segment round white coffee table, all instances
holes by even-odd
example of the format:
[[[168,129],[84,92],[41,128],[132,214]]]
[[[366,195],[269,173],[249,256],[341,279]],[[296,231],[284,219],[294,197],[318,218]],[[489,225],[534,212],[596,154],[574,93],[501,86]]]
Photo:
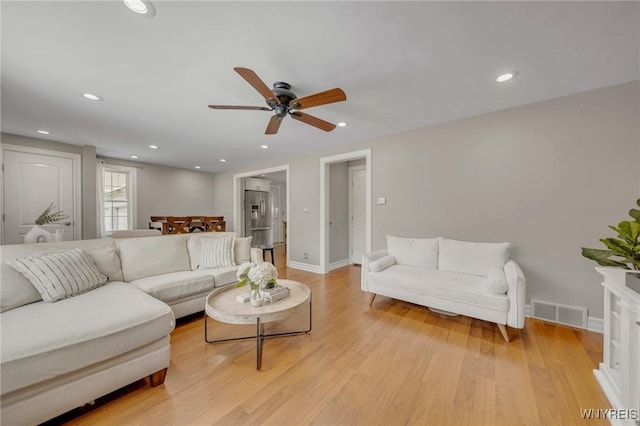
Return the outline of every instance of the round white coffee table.
[[[289,288],[291,296],[272,303],[266,303],[259,307],[254,307],[249,302],[243,303],[236,300],[236,296],[249,292],[248,286],[238,288],[234,285],[230,285],[216,289],[207,296],[205,303],[205,342],[209,344],[256,338],[256,364],[258,371],[261,367],[263,339],[267,338],[297,335],[309,333],[312,327],[311,306],[311,291],[306,285],[292,280],[278,279],[278,284]],[[251,336],[214,340],[209,340],[208,331],[208,317],[218,321],[231,324],[256,324],[256,334]],[[286,318],[306,306],[309,310],[309,320],[307,329],[273,334],[264,334],[264,324]]]

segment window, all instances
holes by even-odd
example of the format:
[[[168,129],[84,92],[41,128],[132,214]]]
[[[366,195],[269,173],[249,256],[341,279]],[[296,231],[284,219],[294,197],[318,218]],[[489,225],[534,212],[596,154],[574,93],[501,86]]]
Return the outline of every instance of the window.
[[[102,182],[102,203],[104,234],[109,236],[113,231],[134,229],[136,222],[135,196],[136,180],[136,169],[131,167],[120,166],[105,164],[103,169]]]

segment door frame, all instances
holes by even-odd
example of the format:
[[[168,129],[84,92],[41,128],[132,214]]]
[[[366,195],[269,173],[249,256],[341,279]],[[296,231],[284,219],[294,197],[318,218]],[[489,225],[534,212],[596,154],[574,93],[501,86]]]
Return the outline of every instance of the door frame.
[[[286,197],[287,225],[288,229],[291,229],[290,226],[291,215],[287,212],[290,212],[290,169],[289,164],[285,164],[285,165],[235,174],[233,177],[233,195],[234,199],[233,203],[234,227],[234,231],[238,233],[241,237],[244,218],[244,210],[242,204],[244,200],[244,188],[242,184],[242,179],[258,175],[281,171],[285,171]],[[286,247],[286,253],[290,253],[290,238],[287,238]],[[289,256],[287,256],[287,266],[289,266]]]
[[[348,167],[348,178],[349,182],[348,195],[349,199],[348,214],[349,215],[348,222],[348,239],[349,261],[350,264],[353,264],[353,199],[353,173],[356,171],[365,170],[366,173],[367,166],[354,166]]]
[[[81,206],[82,202],[81,181],[81,155],[77,154],[40,148],[9,144],[2,144],[2,180],[0,189],[2,193],[2,214],[5,215],[5,192],[4,163],[5,151],[12,151],[22,153],[32,154],[63,158],[72,160],[72,175],[73,191],[72,189],[74,208],[74,221],[72,225],[74,234],[74,240],[78,240],[82,239],[82,227]],[[0,244],[5,244],[5,222],[3,219],[0,234]]]
[[[365,252],[371,252],[371,219],[372,215],[371,202],[372,179],[371,164],[371,148],[355,151],[327,157],[320,158],[320,265],[319,269],[321,274],[327,274],[329,271],[328,265],[329,231],[329,226],[328,222],[329,216],[329,166],[334,163],[361,159],[365,158],[366,176],[365,178],[366,182],[365,206],[366,218],[366,231]]]

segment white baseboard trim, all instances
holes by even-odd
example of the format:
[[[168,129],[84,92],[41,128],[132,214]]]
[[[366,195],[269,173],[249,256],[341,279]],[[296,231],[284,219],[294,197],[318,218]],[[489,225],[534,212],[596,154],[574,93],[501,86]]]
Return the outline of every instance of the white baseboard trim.
[[[604,331],[604,322],[603,318],[599,318],[590,316],[587,316],[587,330],[590,331],[602,334]],[[525,317],[531,317],[530,312],[530,305],[526,304],[525,307]],[[544,319],[536,318],[537,320],[545,321]]]
[[[329,264],[328,270],[330,271],[346,266],[350,265],[350,260],[349,258],[334,262]]]
[[[289,260],[287,266],[290,268],[297,269],[313,273],[320,274],[322,273],[319,265],[308,264],[300,262],[290,261]]]

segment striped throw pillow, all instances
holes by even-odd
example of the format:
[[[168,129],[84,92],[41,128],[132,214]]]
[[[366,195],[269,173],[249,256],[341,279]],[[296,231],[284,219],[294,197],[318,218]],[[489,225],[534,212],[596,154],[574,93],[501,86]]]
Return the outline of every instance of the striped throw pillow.
[[[234,237],[232,234],[231,236],[218,238],[201,238],[202,243],[200,263],[200,269],[209,269],[235,266],[234,257]]]
[[[83,293],[106,283],[108,278],[100,273],[91,259],[82,249],[64,251],[20,258],[10,261],[9,265],[24,275],[34,286],[39,292],[45,302],[54,302]]]

